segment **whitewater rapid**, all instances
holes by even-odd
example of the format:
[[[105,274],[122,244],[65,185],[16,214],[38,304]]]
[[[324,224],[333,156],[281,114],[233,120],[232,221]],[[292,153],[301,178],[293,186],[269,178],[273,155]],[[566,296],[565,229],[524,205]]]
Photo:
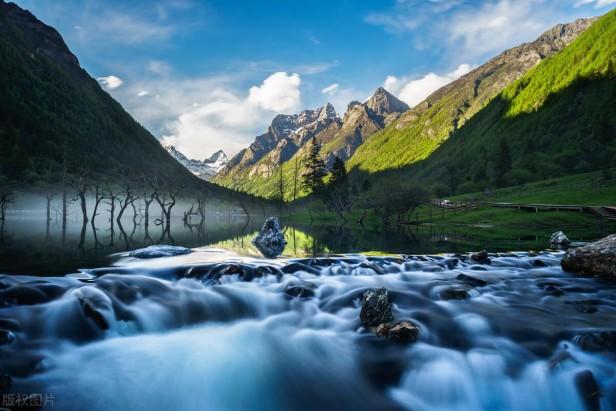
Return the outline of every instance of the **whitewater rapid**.
[[[0,372],[11,377],[10,393],[39,393],[53,398],[45,409],[78,410],[290,410],[336,409],[341,410],[583,410],[587,409],[616,410],[616,283],[569,275],[560,269],[561,252],[491,254],[489,262],[479,263],[461,255],[371,257],[355,255],[313,259],[252,259],[213,249],[198,249],[189,254],[143,260],[123,254],[109,267],[81,271],[62,277],[0,276],[0,327],[7,337],[0,346]],[[366,289],[386,287],[395,319],[412,321],[420,330],[418,342],[403,345],[377,336],[360,324],[361,296]],[[598,392],[587,389],[595,381]]]

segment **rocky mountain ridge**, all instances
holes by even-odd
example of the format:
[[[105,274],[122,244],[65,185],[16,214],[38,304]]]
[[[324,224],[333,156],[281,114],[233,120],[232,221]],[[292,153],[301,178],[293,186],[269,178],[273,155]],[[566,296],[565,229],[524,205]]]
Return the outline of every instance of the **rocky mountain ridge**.
[[[210,156],[210,157],[203,160],[191,159],[178,150],[172,145],[166,145],[162,147],[183,166],[196,176],[204,180],[208,181],[227,165],[229,160],[226,154],[223,150],[219,150]]]

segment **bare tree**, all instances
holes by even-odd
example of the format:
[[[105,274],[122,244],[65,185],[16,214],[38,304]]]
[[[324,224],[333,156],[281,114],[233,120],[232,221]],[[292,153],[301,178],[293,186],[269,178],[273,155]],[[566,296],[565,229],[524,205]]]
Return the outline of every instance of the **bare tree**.
[[[6,212],[9,204],[13,203],[14,201],[14,196],[12,190],[8,189],[3,189],[0,193],[0,220],[5,221],[6,217]]]
[[[128,181],[124,186],[124,191],[122,197],[118,196],[118,200],[120,208],[118,214],[116,222],[117,221],[119,225],[121,219],[128,206],[132,204],[136,201],[138,197],[132,190]]]
[[[76,191],[76,197],[71,200],[74,201],[79,200],[82,213],[82,220],[83,224],[87,224],[89,220],[87,213],[87,195],[89,188],[90,181],[88,171],[82,170],[76,178],[72,181],[72,185]]]
[[[103,187],[102,182],[98,179],[95,178],[90,188],[92,193],[94,196],[94,206],[92,214],[91,224],[94,229],[95,222],[95,218],[99,215],[98,211],[101,203],[106,197],[106,192]]]
[[[106,192],[105,199],[105,203],[109,206],[108,210],[110,217],[110,226],[113,233],[114,221],[116,206],[116,202],[120,193],[115,192],[115,189],[112,184],[108,183],[107,182],[105,190]]]

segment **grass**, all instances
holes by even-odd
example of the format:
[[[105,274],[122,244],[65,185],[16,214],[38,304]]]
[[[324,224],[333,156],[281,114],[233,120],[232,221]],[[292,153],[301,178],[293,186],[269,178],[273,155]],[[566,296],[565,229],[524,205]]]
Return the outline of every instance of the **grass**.
[[[505,188],[494,190],[491,195],[487,196],[482,193],[473,193],[450,197],[455,201],[480,201],[528,203],[564,204],[587,205],[607,205],[616,206],[616,169],[611,169],[606,172],[593,172],[546,180]]]

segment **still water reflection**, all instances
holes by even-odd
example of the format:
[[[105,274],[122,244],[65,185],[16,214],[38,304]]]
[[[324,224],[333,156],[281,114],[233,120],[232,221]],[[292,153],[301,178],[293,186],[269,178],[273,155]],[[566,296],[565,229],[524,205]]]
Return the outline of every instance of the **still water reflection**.
[[[259,257],[260,253],[250,242],[261,225],[263,217],[247,218],[217,215],[210,215],[203,224],[187,225],[179,218],[173,221],[168,232],[163,226],[134,224],[129,220],[113,229],[107,226],[103,227],[82,226],[79,220],[69,222],[65,233],[58,223],[45,224],[45,218],[19,216],[7,219],[0,235],[0,273],[55,275],[73,272],[80,268],[100,267],[109,264],[109,255],[154,244],[169,244],[191,247],[211,246],[230,250],[240,255]],[[380,230],[364,228],[356,225],[339,226],[316,224],[312,225],[291,223],[283,217],[282,221],[287,244],[282,257],[320,256],[324,255],[356,253],[373,254],[426,254],[446,252],[464,252],[481,249],[493,251],[528,250],[541,250],[546,248],[550,234],[557,230],[564,230],[573,241],[590,241],[609,233],[609,227],[602,226],[548,227],[485,227],[433,225],[409,226],[394,230]]]

